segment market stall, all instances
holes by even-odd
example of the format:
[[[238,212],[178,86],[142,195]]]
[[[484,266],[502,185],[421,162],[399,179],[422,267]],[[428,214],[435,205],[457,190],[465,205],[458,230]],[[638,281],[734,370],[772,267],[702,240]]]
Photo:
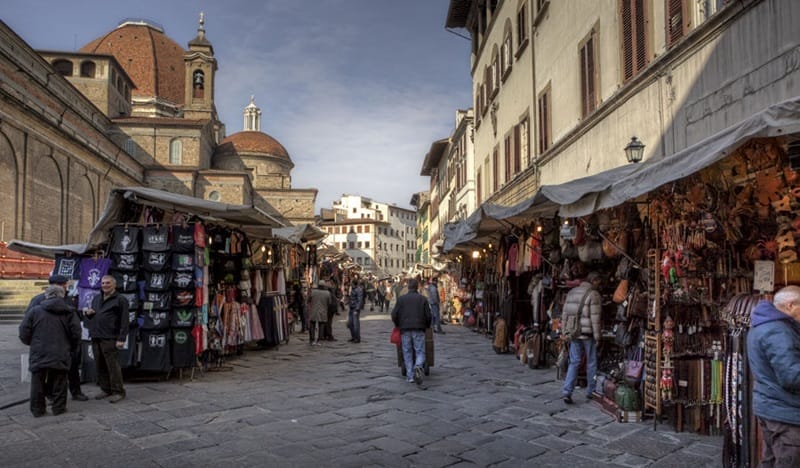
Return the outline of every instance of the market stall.
[[[141,187],[113,189],[105,207],[86,244],[63,249],[13,241],[8,248],[55,258],[55,271],[75,279],[75,294],[79,308],[87,307],[99,292],[100,278],[107,273],[116,278],[118,292],[128,300],[131,325],[128,341],[120,357],[124,368],[168,374],[172,369],[195,368],[199,363],[208,368],[221,365],[226,357],[241,353],[248,342],[271,347],[288,339],[286,275],[305,269],[291,253],[294,245],[291,241],[274,238],[270,229],[283,227],[287,224],[277,212],[268,213],[255,207],[223,204]]]

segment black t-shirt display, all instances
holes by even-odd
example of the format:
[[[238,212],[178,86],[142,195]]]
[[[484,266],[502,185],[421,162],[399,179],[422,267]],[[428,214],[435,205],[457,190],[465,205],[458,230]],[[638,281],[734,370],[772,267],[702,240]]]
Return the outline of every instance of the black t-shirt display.
[[[191,328],[176,328],[171,330],[172,334],[172,366],[179,368],[187,368],[195,366],[194,341]]]
[[[172,248],[173,252],[186,253],[194,253],[194,224],[188,224],[184,227],[183,225],[172,225]]]
[[[140,370],[166,372],[170,370],[170,331],[141,330],[142,346],[140,365]]]
[[[128,254],[135,253],[140,251],[140,240],[141,228],[137,226],[115,226],[112,230],[111,252]]]
[[[170,253],[166,251],[161,252],[151,251],[145,251],[142,265],[145,270],[152,271],[161,271],[168,267],[170,260]]]
[[[145,226],[142,238],[142,250],[149,251],[165,251],[169,250],[169,230],[167,225],[148,225],[150,226]]]

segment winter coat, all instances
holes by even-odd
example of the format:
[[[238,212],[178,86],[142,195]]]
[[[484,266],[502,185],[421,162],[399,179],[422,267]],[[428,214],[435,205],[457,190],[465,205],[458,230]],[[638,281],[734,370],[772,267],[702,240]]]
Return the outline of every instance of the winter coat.
[[[800,323],[776,308],[769,301],[760,301],[751,313],[751,326],[747,338],[748,357],[752,374],[754,378],[753,401],[754,412],[758,416],[765,419],[782,422],[800,427]]]
[[[80,324],[74,309],[62,298],[54,297],[45,299],[26,312],[22,322],[19,327],[19,336],[22,343],[30,346],[29,359],[29,370],[34,371],[46,369],[69,370],[71,363],[71,352],[80,344],[81,332]]]
[[[352,288],[350,293],[349,300],[349,309],[359,311],[363,309],[364,301],[364,293],[362,288],[359,285],[358,287]]]
[[[309,321],[314,322],[327,322],[328,307],[334,300],[330,291],[322,288],[313,288],[309,295]]]
[[[427,299],[416,291],[411,290],[406,294],[399,297],[391,313],[391,317],[394,325],[404,331],[409,330],[424,330],[430,327],[432,318],[430,306]]]
[[[92,300],[92,308],[95,312],[93,315],[84,317],[92,339],[103,339],[124,342],[127,338],[129,331],[130,319],[128,305],[128,301],[116,292],[107,299],[102,292]]]
[[[595,341],[599,341],[601,336],[601,318],[602,300],[598,291],[594,290],[589,293],[586,299],[581,314],[581,333],[580,338],[594,337]],[[583,281],[580,285],[573,288],[568,292],[562,311],[562,317],[579,309],[583,297],[587,290],[591,289],[591,283]]]

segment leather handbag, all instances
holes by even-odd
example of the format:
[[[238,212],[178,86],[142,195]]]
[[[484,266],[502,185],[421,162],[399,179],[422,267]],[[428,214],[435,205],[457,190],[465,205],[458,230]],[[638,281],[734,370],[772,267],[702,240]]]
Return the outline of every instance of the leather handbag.
[[[629,284],[629,279],[621,279],[612,297],[613,303],[620,304],[624,302],[628,294]]]
[[[638,382],[641,380],[644,363],[642,359],[642,348],[638,345],[636,350],[630,359],[626,362],[625,377],[628,382]]]
[[[401,344],[401,332],[399,328],[398,327],[394,327],[391,334],[390,341],[390,342],[394,344],[399,345]]]

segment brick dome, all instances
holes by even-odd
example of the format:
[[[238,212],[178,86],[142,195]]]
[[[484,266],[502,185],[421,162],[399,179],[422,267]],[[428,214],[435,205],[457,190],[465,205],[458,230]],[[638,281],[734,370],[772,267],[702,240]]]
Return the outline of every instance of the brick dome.
[[[217,149],[217,154],[235,153],[239,155],[258,155],[271,156],[276,158],[283,159],[291,163],[290,157],[286,149],[276,140],[272,137],[262,132],[256,131],[242,131],[229,136],[222,141]]]
[[[185,78],[184,49],[177,43],[166,35],[161,27],[146,21],[135,20],[123,22],[115,29],[83,46],[79,51],[84,53],[113,55],[137,87],[132,91],[133,96],[146,97],[157,97],[175,104],[184,104]]]

